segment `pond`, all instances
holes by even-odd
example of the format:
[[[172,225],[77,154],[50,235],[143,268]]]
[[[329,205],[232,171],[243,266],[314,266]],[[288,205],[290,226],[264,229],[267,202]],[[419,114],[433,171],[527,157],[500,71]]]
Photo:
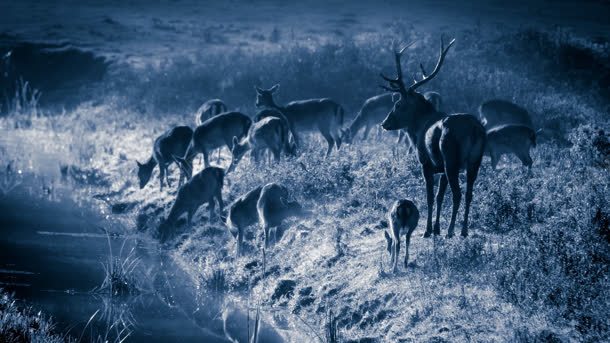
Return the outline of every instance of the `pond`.
[[[111,341],[129,334],[128,342],[228,342],[223,327],[221,297],[196,289],[191,281],[153,239],[142,234],[129,236],[121,234],[127,230],[117,230],[116,224],[103,219],[92,211],[85,210],[68,200],[59,202],[44,200],[26,195],[13,195],[0,197],[0,286],[15,294],[17,298],[53,317],[59,332],[68,332],[73,337],[87,341],[108,335]],[[130,291],[115,295],[102,285],[113,260],[124,263],[134,284]],[[229,332],[230,337],[247,337],[247,332]],[[244,325],[232,325],[227,330],[244,331]]]

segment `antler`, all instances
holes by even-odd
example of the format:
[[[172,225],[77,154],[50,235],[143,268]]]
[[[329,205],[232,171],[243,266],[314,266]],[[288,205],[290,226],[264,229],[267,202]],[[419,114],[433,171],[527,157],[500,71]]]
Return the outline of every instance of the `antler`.
[[[439,71],[441,66],[443,63],[446,55],[448,51],[454,43],[456,39],[452,39],[446,48],[444,45],[443,37],[441,37],[441,42],[440,49],[439,58],[435,67],[431,74],[427,74],[421,63],[420,66],[423,76],[422,80],[416,81],[408,89],[408,91],[413,91],[419,87],[426,83],[435,77]]]
[[[383,79],[389,83],[389,86],[380,86],[384,89],[391,92],[397,92],[406,93],[407,91],[406,87],[404,83],[403,78],[401,63],[401,57],[405,50],[416,42],[414,41],[406,45],[401,49],[397,49],[395,43],[392,44],[393,46],[395,62],[396,66],[397,74],[396,78],[390,78],[386,76],[382,73],[380,75]]]

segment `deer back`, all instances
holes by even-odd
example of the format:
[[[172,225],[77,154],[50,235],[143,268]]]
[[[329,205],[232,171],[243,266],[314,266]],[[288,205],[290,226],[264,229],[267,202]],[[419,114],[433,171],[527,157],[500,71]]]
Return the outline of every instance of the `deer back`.
[[[495,99],[493,100],[485,101],[478,108],[479,117],[486,130],[489,130],[499,126],[511,124],[516,125],[522,125],[534,129],[533,122],[531,117],[527,110],[509,101]]]

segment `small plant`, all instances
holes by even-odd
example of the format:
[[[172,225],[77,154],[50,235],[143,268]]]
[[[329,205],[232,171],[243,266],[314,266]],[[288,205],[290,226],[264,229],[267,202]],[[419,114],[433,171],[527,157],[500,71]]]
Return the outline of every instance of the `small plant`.
[[[25,81],[20,77],[15,87],[15,92],[12,99],[6,99],[7,112],[14,115],[24,115],[37,116],[40,114],[39,109],[39,101],[41,96],[41,92],[31,87],[28,81]]]
[[[126,241],[123,242],[118,256],[113,256],[110,239],[110,235],[107,233],[109,252],[108,261],[102,265],[104,269],[105,277],[101,285],[93,291],[96,293],[105,293],[114,296],[118,296],[135,295],[141,293],[141,288],[134,273],[141,260],[135,255],[135,248],[134,246],[124,258],[122,253],[125,246]]]

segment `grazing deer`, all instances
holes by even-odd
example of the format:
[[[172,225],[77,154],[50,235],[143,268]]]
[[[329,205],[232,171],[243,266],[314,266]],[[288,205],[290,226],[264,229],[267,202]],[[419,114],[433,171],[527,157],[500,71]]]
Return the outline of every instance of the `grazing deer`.
[[[304,213],[303,209],[299,203],[295,201],[291,202],[288,201],[288,190],[286,187],[273,183],[269,183],[262,188],[257,204],[257,210],[259,222],[264,232],[265,245],[266,249],[270,245],[269,232],[273,227],[276,236],[277,234],[277,227],[281,225],[282,221],[288,217],[300,215]]]
[[[342,131],[342,141],[347,144],[350,144],[361,129],[364,128],[362,140],[366,140],[371,128],[376,127],[381,123],[394,104],[392,93],[386,93],[384,94],[376,95],[366,100],[348,127]]]
[[[232,160],[227,172],[232,171],[247,151],[251,151],[253,156],[257,159],[263,153],[267,150],[271,151],[274,156],[276,162],[279,162],[282,151],[289,151],[290,149],[287,136],[284,136],[285,133],[281,119],[274,117],[266,117],[259,121],[254,123],[250,128],[248,135],[239,141],[237,137],[233,137],[233,146],[231,151],[232,155]]]
[[[531,127],[520,125],[503,125],[492,128],[487,132],[487,139],[486,152],[491,158],[492,168],[496,169],[497,164],[502,154],[514,153],[524,165],[531,169],[533,162],[530,153],[530,148],[536,146],[536,133]]]
[[[136,161],[138,168],[139,185],[141,189],[148,183],[151,177],[154,168],[157,164],[159,168],[160,190],[162,191],[165,177],[167,185],[171,187],[168,174],[168,166],[175,162],[173,155],[183,156],[185,153],[193,135],[193,130],[187,126],[176,126],[159,136],[154,142],[153,151],[152,155],[147,162],[143,163]],[[184,174],[181,169],[179,185],[182,185]]]
[[[405,234],[405,255],[404,266],[407,267],[408,261],[410,238],[418,223],[420,215],[416,206],[412,201],[403,199],[395,202],[390,210],[388,214],[388,218],[391,234],[388,234],[388,231],[384,231],[384,235],[387,241],[387,249],[390,253],[391,257],[391,263],[393,267],[393,271],[396,272],[398,265],[398,259],[400,248],[400,238],[401,234]]]
[[[279,111],[275,109],[267,108],[262,110],[261,110],[256,114],[254,118],[254,122],[258,122],[265,118],[270,117],[274,117],[279,118],[282,122],[282,128],[285,137],[288,137],[288,144],[285,148],[285,153],[290,156],[296,156],[296,144],[294,140],[296,133],[293,127],[285,116]]]
[[[344,110],[338,103],[328,98],[294,101],[282,106],[277,105],[273,99],[273,95],[279,88],[279,83],[268,89],[263,89],[255,87],[257,94],[256,107],[266,107],[278,110],[288,119],[293,130],[293,134],[296,146],[298,146],[298,136],[295,131],[313,131],[318,130],[328,143],[328,147],[326,155],[328,157],[334,145],[339,149],[341,144],[341,138],[340,129],[343,123],[344,115]]]
[[[259,186],[238,198],[230,205],[226,221],[226,225],[233,236],[237,238],[237,254],[239,257],[243,244],[244,230],[249,226],[258,222],[257,203],[261,192],[262,186]]]
[[[212,99],[205,102],[200,106],[195,115],[195,121],[197,126],[201,125],[205,121],[221,113],[227,112],[227,106],[222,100],[218,99]]]
[[[195,156],[199,153],[203,153],[204,164],[204,168],[209,166],[208,156],[210,151],[225,146],[231,150],[233,142],[233,137],[237,137],[240,139],[246,136],[253,121],[246,115],[239,112],[227,112],[218,115],[207,120],[195,129],[187,150],[183,158],[177,158],[180,164],[182,169],[186,171],[186,175],[190,178],[192,174],[192,162]]]
[[[535,131],[532,119],[527,110],[511,102],[497,99],[493,99],[484,102],[478,107],[479,117],[487,132],[488,145],[486,153],[491,157],[493,169],[496,169],[497,164],[502,154],[509,153],[515,154],[525,166],[531,167],[533,163],[529,152],[531,147],[536,145],[536,136],[540,130]]]
[[[187,212],[187,225],[191,224],[193,216],[199,207],[205,203],[208,203],[210,214],[209,220],[213,220],[215,204],[214,199],[218,202],[220,214],[223,210],[222,189],[224,181],[224,169],[215,167],[209,167],[204,169],[180,187],[167,219],[162,221],[159,230],[162,242],[166,240],[172,236],[172,230],[179,217],[185,212]]]
[[[487,131],[498,126],[511,124],[516,125],[522,125],[534,129],[533,123],[530,115],[527,110],[509,101],[496,99],[483,102],[478,108],[479,116],[481,122]]]
[[[399,92],[401,96],[382,124],[383,129],[390,130],[406,129],[409,137],[415,144],[426,185],[428,216],[424,237],[440,234],[439,221],[443,198],[448,184],[451,188],[453,199],[452,214],[447,236],[453,237],[456,217],[461,200],[461,191],[459,181],[459,174],[462,169],[466,169],[466,200],[464,218],[461,235],[468,236],[468,219],[474,184],[477,177],[485,147],[486,137],[485,130],[476,117],[468,114],[456,114],[448,116],[444,113],[436,111],[434,107],[417,89],[431,80],[437,75],[454,40],[445,47],[441,37],[441,44],[439,58],[433,72],[428,74],[422,69],[423,78],[408,87],[404,84],[400,59],[404,51],[410,44],[399,50],[395,50],[394,55],[397,72],[397,78],[391,78],[381,75],[389,84],[385,89],[394,92]],[[436,201],[437,205],[436,222],[432,231],[432,215],[434,199],[434,174],[441,174]]]

